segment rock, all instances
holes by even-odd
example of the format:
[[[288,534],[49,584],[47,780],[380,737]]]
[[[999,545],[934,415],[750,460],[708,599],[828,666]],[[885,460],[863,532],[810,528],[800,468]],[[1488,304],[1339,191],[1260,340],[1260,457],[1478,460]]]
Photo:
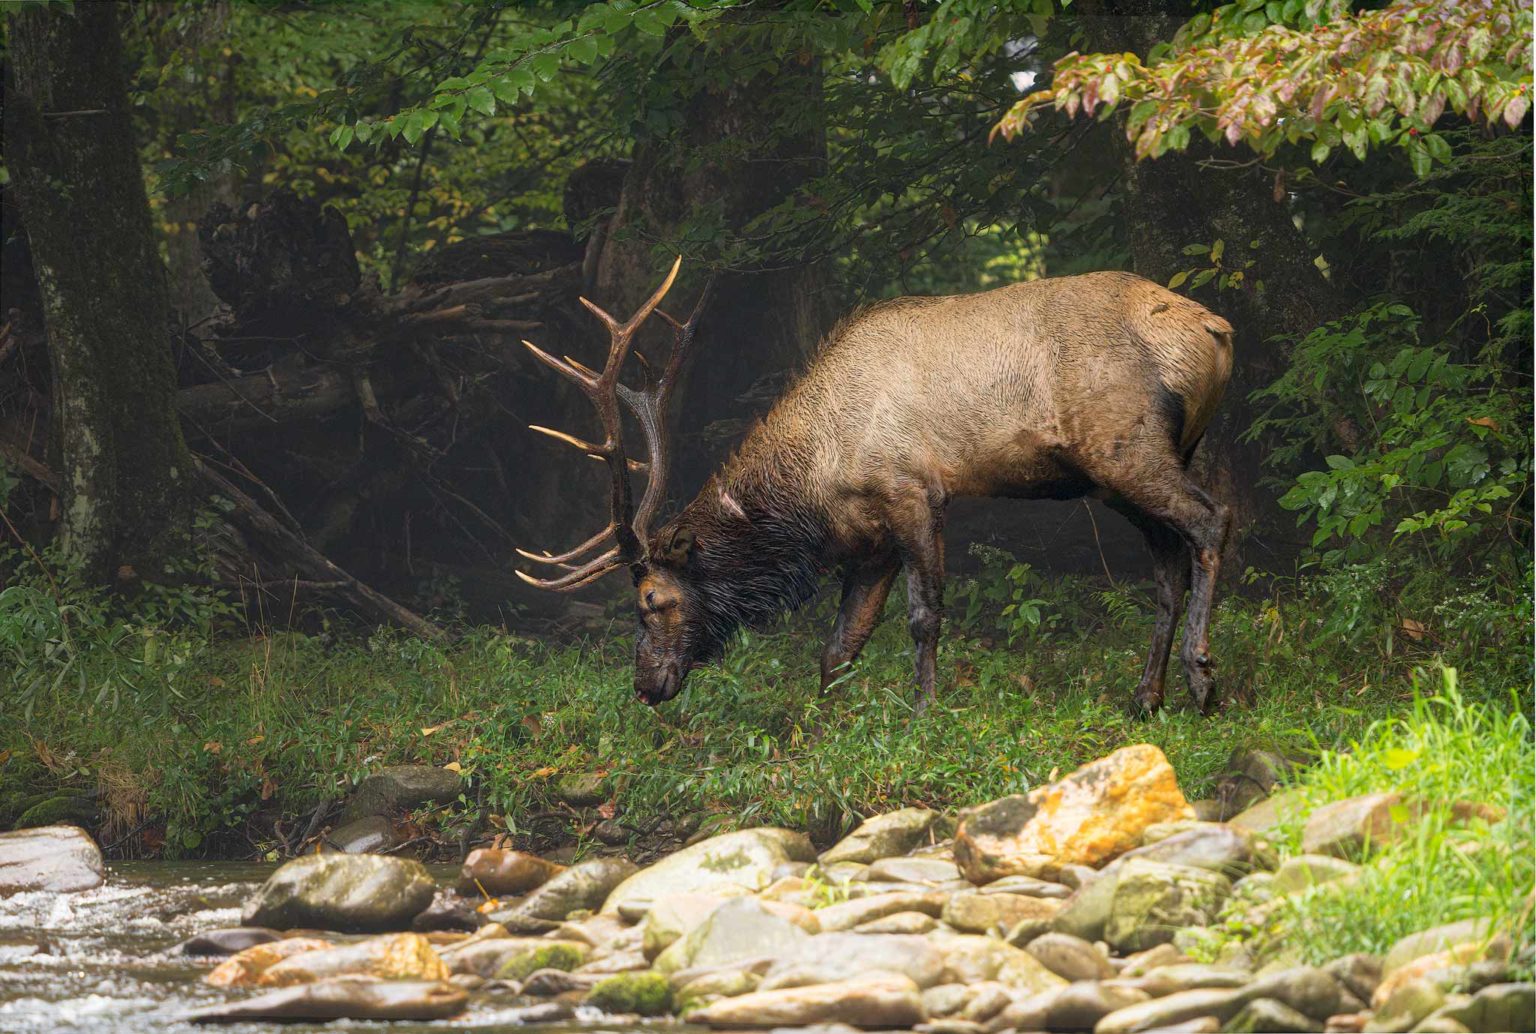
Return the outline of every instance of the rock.
[[[550,941],[543,938],[502,936],[493,938],[474,938],[446,948],[439,955],[454,974],[472,973],[488,979],[494,978],[508,960],[529,950],[548,945]]]
[[[921,993],[921,999],[930,1019],[947,1017],[959,1014],[964,1008],[969,997],[969,987],[965,984],[956,982],[940,984],[925,990]]]
[[[719,895],[682,893],[667,895],[655,900],[647,911],[641,924],[643,953],[647,959],[653,960],[676,941],[701,924],[718,908],[729,899]]]
[[[451,891],[438,891],[426,909],[419,913],[412,919],[410,927],[413,932],[424,933],[450,931],[473,932],[489,922],[487,917],[476,909],[472,902]]]
[[[609,846],[620,846],[628,843],[630,839],[630,833],[618,822],[610,819],[601,821],[593,827],[592,834],[599,842]]]
[[[500,967],[495,974],[496,980],[521,981],[536,972],[550,969],[568,971],[575,969],[585,961],[590,950],[586,944],[573,941],[543,941],[503,957]]]
[[[955,837],[955,859],[964,875],[977,884],[1014,874],[1049,878],[1067,864],[1101,865],[1138,845],[1147,826],[1160,822],[1194,817],[1179,787],[1172,768],[1158,747],[1144,744],[1124,748],[1079,769],[1059,782],[1037,788],[1028,795],[1003,798],[965,813]]]
[[[533,997],[552,997],[573,992],[585,994],[607,977],[578,974],[563,969],[547,968],[533,971],[521,981],[521,994]]]
[[[1015,894],[1038,898],[1063,900],[1071,896],[1073,888],[1061,883],[1042,880],[1026,876],[1008,876],[981,887],[979,892],[985,894]]]
[[[1144,951],[1133,953],[1120,960],[1117,966],[1121,976],[1134,978],[1145,975],[1159,968],[1191,962],[1189,958],[1170,943],[1158,945]]]
[[[1236,999],[1240,992],[1233,990],[1193,990],[1153,999],[1117,1010],[1101,1018],[1094,1028],[1094,1034],[1136,1034],[1207,1017],[1216,1017],[1216,1030],[1224,1018],[1233,1014],[1242,1006]]]
[[[1173,865],[1136,859],[1127,863],[1120,871],[1103,937],[1113,946],[1123,951],[1139,951],[1170,940],[1178,928],[1193,925],[1207,925],[1213,921],[1230,892],[1230,882],[1221,874],[1189,866]]]
[[[1229,989],[1242,987],[1253,979],[1252,974],[1246,970],[1225,966],[1196,963],[1176,963],[1155,968],[1138,977],[1132,978],[1136,986],[1146,991],[1153,997],[1162,997],[1183,991],[1201,989]]]
[[[674,1002],[679,1012],[685,1012],[724,997],[734,997],[755,991],[761,979],[760,975],[747,970],[729,967],[701,973],[679,986],[674,994]]]
[[[351,932],[381,932],[407,929],[412,919],[431,904],[436,885],[420,862],[381,855],[318,854],[300,857],[284,864],[267,880],[244,910],[243,925],[285,929],[304,927]]]
[[[593,958],[578,968],[581,975],[601,976],[650,969],[650,964],[638,947],[619,950],[604,949],[594,953]]]
[[[935,858],[887,857],[878,859],[871,863],[865,875],[869,881],[880,882],[930,883],[947,883],[962,879],[958,868],[951,860]]]
[[[1015,992],[1028,995],[1057,990],[1066,986],[1067,981],[1053,973],[1038,960],[1024,951],[995,938],[971,935],[948,937],[938,945],[943,954],[943,967],[939,981],[972,985],[984,982],[995,982]]]
[[[1108,979],[1115,976],[1115,971],[1105,956],[1088,941],[1068,934],[1058,933],[1046,933],[1032,940],[1024,949],[1049,970],[1066,980],[1074,982]]]
[[[1316,1021],[1281,1002],[1267,998],[1257,998],[1245,1004],[1232,1019],[1223,1026],[1222,1031],[1243,1032],[1276,1032],[1280,1034],[1305,1034],[1319,1029]]]
[[[595,858],[575,865],[556,874],[511,908],[493,913],[492,918],[513,930],[523,932],[540,932],[551,929],[573,912],[583,909],[596,909],[611,897],[615,890],[637,874],[636,866],[626,860],[617,858]]]
[[[1007,987],[996,982],[984,982],[970,988],[967,1000],[959,1018],[967,1022],[979,1024],[987,1022],[1014,1002],[1014,996]]]
[[[574,807],[592,807],[602,804],[608,799],[607,778],[602,773],[578,772],[559,775],[554,784],[554,795],[563,802]]]
[[[1223,821],[1242,809],[1230,809],[1224,806],[1220,800],[1211,798],[1201,798],[1189,802],[1197,820],[1205,822],[1216,822]]]
[[[850,861],[868,864],[880,859],[906,854],[927,840],[935,823],[941,817],[938,812],[919,808],[906,808],[867,819],[850,834],[819,857],[819,864],[830,865],[839,862]]]
[[[204,976],[204,982],[215,987],[238,987],[255,986],[263,973],[269,968],[289,958],[304,953],[325,950],[333,947],[329,941],[316,938],[295,937],[259,944],[242,950],[225,960]]]
[[[1374,1015],[1363,1028],[1367,1032],[1382,1032],[1386,1034],[1398,1034],[1411,1030],[1418,1022],[1437,1010],[1446,1002],[1445,992],[1431,980],[1415,979],[1399,983],[1376,1008]]]
[[[47,797],[28,806],[18,817],[13,827],[17,832],[35,828],[65,826],[96,827],[101,817],[95,796],[87,794],[61,794]]]
[[[1425,980],[1444,986],[1465,983],[1471,974],[1471,965],[1483,959],[1487,952],[1508,952],[1507,940],[1496,938],[1491,942],[1467,941],[1440,952],[1420,956],[1391,970],[1377,987],[1371,999],[1372,1006],[1379,1008],[1404,984]]]
[[[1006,943],[1021,948],[1025,947],[1035,939],[1051,930],[1052,921],[1043,919],[1027,919],[1019,923],[1006,933],[1003,939]]]
[[[181,954],[192,956],[229,956],[255,946],[270,943],[282,938],[277,931],[262,927],[233,927],[210,931],[189,938],[173,949]]]
[[[811,938],[802,928],[769,910],[763,903],[751,898],[733,898],[714,909],[706,919],[656,957],[654,967],[658,972],[670,973],[689,968],[726,966],[756,957],[790,955]]]
[[[894,1028],[911,1027],[927,1019],[917,987],[910,980],[886,977],[878,980],[824,984],[756,992],[721,1000],[687,1014],[685,1018],[690,1023],[729,1028],[786,1026],[801,1027],[813,1024],[846,1023],[857,1027]]]
[[[1331,961],[1324,966],[1324,970],[1344,989],[1364,1003],[1370,1002],[1376,988],[1381,981],[1383,962],[1379,956],[1363,953],[1354,953]]]
[[[1410,934],[1396,941],[1381,962],[1381,976],[1387,976],[1417,958],[1445,951],[1463,943],[1490,940],[1495,926],[1489,918],[1481,917],[1446,924]]]
[[[1112,863],[1099,878],[1082,886],[1066,899],[1051,922],[1052,929],[1074,935],[1091,942],[1101,939],[1112,908],[1120,870],[1118,863]]]
[[[1221,813],[1218,817],[1224,820],[1238,814],[1267,797],[1290,771],[1293,763],[1283,755],[1271,750],[1237,748],[1229,758],[1225,771],[1217,780],[1216,799]]]
[[[879,894],[818,909],[816,913],[822,929],[828,932],[847,930],[897,912],[919,912],[937,918],[942,914],[950,896],[940,892],[928,893],[897,892],[886,894]]]
[[[857,925],[853,928],[855,932],[864,933],[907,934],[925,934],[935,929],[938,925],[938,920],[927,914],[915,911],[903,911]]]
[[[1462,1024],[1467,1030],[1477,1032],[1529,1032],[1536,1028],[1536,984],[1524,982],[1494,984],[1481,989],[1467,1001],[1438,1010],[1436,1015]]]
[[[615,913],[626,903],[648,902],[669,893],[714,893],[718,887],[728,885],[756,891],[768,886],[775,867],[789,861],[809,861],[815,857],[814,850],[804,835],[783,829],[757,828],[711,837],[675,853],[626,879],[613,890],[602,907],[603,912]]]
[[[484,894],[491,897],[524,895],[540,886],[559,873],[564,871],[565,867],[524,852],[497,848],[480,848],[470,852],[463,863],[458,889],[466,895]]]
[[[383,980],[446,981],[451,974],[429,942],[417,933],[398,933],[371,938],[359,943],[300,953],[271,965],[257,979],[258,986],[281,987],[340,977],[370,977]]]
[[[370,815],[347,823],[330,833],[324,840],[325,849],[351,854],[365,854],[386,852],[400,842],[390,821],[382,815]]]
[[[1046,1008],[1044,1027],[1052,1031],[1091,1031],[1099,1020],[1112,1013],[1146,1001],[1151,997],[1145,991],[1120,984],[1113,984],[1092,980],[1074,982],[1054,996]]]
[[[1302,848],[1305,853],[1345,858],[1359,857],[1369,845],[1380,847],[1397,838],[1408,826],[1409,820],[1414,817],[1398,792],[1382,792],[1359,796],[1323,805],[1308,815],[1303,831]]]
[[[833,983],[864,978],[874,974],[901,974],[922,989],[941,983],[945,959],[939,948],[924,937],[893,935],[870,935],[842,932],[802,938],[787,949],[758,952],[778,956],[764,974],[760,989],[768,990],[819,983]]]
[[[584,1004],[609,1013],[635,1014],[646,1017],[657,1017],[670,1014],[672,1006],[672,990],[666,976],[653,972],[619,974],[607,977],[594,986],[584,1000]]]
[[[26,891],[73,892],[92,889],[103,884],[104,866],[100,849],[85,831],[73,825],[49,825],[0,833],[0,897]]]
[[[1273,888],[1276,895],[1284,896],[1304,891],[1312,887],[1337,880],[1356,878],[1360,868],[1349,862],[1327,856],[1303,854],[1286,859],[1275,873]]]
[[[1013,894],[987,894],[974,891],[953,894],[943,908],[942,919],[956,929],[967,932],[988,933],[1012,930],[1020,922],[1032,919],[1049,920],[1061,909],[1060,901]]]
[[[384,982],[351,978],[328,980],[306,985],[284,988],[240,1001],[223,1004],[189,1014],[185,1019],[193,1023],[231,1023],[249,1020],[274,1019],[324,1021],[342,1019],[431,1021],[456,1016],[465,1009],[468,993],[447,983],[418,981]]]
[[[1246,829],[1257,834],[1269,833],[1281,824],[1300,817],[1305,812],[1305,802],[1300,791],[1286,790],[1264,799],[1227,820],[1228,824]]]
[[[364,778],[352,794],[343,809],[340,820],[344,825],[369,816],[388,815],[397,811],[414,809],[426,804],[448,803],[456,800],[465,785],[459,774],[450,770],[423,765],[403,765],[385,768]]]
[[[1340,997],[1338,985],[1321,969],[1310,966],[1297,966],[1261,975],[1238,991],[1242,1004],[1258,998],[1276,999],[1310,1017],[1321,1020],[1336,1012]]]
[[[1221,873],[1234,878],[1245,875],[1252,869],[1255,857],[1253,834],[1241,828],[1219,823],[1185,822],[1181,823],[1161,824],[1152,828],[1166,834],[1123,856],[1122,860],[1136,858],[1173,864],[1186,865]]]

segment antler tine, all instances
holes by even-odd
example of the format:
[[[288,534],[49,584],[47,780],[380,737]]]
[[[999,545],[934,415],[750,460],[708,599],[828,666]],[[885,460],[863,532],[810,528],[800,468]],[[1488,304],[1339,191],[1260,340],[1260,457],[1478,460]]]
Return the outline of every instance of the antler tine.
[[[515,572],[518,577],[525,582],[538,588],[559,591],[570,591],[581,587],[626,563],[619,546],[615,546],[583,565],[573,569],[566,574],[552,579],[538,579],[522,571]]]
[[[563,360],[544,351],[529,341],[523,339],[522,343],[538,360],[577,384],[589,395],[596,389],[598,376],[588,369],[573,363],[567,359]]]
[[[615,529],[611,522],[598,533],[579,545],[559,555],[537,554],[518,548],[514,551],[528,560],[555,565],[563,565],[575,560],[592,549],[605,544]]]

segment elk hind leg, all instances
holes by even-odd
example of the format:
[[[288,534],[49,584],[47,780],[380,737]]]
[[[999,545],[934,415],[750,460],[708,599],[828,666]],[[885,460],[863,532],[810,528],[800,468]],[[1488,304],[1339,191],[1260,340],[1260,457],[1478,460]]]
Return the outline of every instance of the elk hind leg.
[[[841,676],[858,656],[878,623],[900,564],[896,556],[890,555],[850,566],[845,576],[839,613],[821,657],[821,690],[823,694]]]
[[[1143,534],[1152,555],[1157,611],[1153,634],[1143,673],[1133,694],[1133,706],[1137,712],[1147,714],[1159,708],[1163,702],[1166,672],[1174,633],[1190,585],[1191,563],[1189,551],[1177,532],[1122,501],[1114,501],[1108,505],[1124,514]]]
[[[924,506],[923,520],[913,520],[901,535],[903,560],[907,570],[909,630],[915,646],[916,712],[923,713],[936,697],[936,659],[942,621],[944,564],[942,533],[942,511]]]

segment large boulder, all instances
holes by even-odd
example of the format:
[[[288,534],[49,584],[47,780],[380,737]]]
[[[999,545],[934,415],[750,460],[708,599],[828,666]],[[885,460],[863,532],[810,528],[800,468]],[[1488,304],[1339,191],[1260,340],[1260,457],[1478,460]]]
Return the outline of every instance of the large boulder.
[[[806,931],[753,898],[740,897],[731,899],[713,909],[705,919],[660,953],[654,960],[654,968],[665,974],[685,969],[722,967],[758,957],[792,955],[810,936]]]
[[[565,867],[521,851],[497,848],[480,848],[470,852],[463,863],[458,888],[464,894],[485,894],[491,896],[527,894],[563,871]]]
[[[104,881],[104,865],[100,850],[90,836],[78,827],[66,825],[38,827],[0,834],[0,897],[24,891],[73,892],[95,888]]]
[[[779,1027],[802,1027],[820,1024],[844,1024],[867,1028],[908,1028],[925,1021],[927,1017],[918,989],[911,981],[896,977],[884,977],[865,981],[831,983],[754,992],[718,1001],[686,1014],[687,1022],[722,1028]]]
[[[387,815],[396,811],[413,809],[427,804],[449,803],[457,799],[464,787],[462,777],[454,771],[425,765],[402,765],[384,768],[364,778],[350,797],[343,809],[340,821],[345,824],[370,816]]]
[[[615,913],[622,909],[642,909],[659,897],[677,893],[717,893],[726,886],[756,891],[767,887],[773,880],[774,869],[783,863],[814,861],[815,853],[808,839],[802,834],[779,828],[754,828],[715,836],[685,848],[626,879],[614,889],[602,906],[602,912]]]
[[[763,990],[861,979],[876,974],[902,974],[924,990],[940,982],[944,969],[944,955],[927,937],[908,935],[869,935],[843,932],[804,938],[789,949],[759,952],[778,956],[764,975],[760,986]]]
[[[185,1017],[188,1022],[223,1024],[266,1019],[324,1021],[341,1019],[430,1021],[452,1017],[463,1011],[468,1000],[468,993],[449,984],[433,981],[383,981],[361,978],[342,978],[275,990],[252,998],[222,1004],[194,1012]]]
[[[1230,893],[1230,882],[1221,874],[1200,868],[1134,859],[1121,868],[1103,934],[1104,939],[1113,947],[1128,952],[1140,951],[1171,940],[1180,927],[1211,924]]]
[[[297,927],[367,933],[407,930],[415,916],[427,908],[433,900],[435,885],[427,870],[417,861],[378,855],[321,854],[304,856],[284,864],[266,882],[244,909],[243,925],[288,929]]]
[[[884,858],[905,854],[926,842],[935,825],[941,818],[938,812],[920,808],[906,808],[893,812],[873,817],[863,822],[857,829],[820,856],[820,862],[825,865],[848,861],[868,864]]]
[[[1157,746],[1143,744],[1126,747],[1081,768],[1060,781],[1034,789],[1026,796],[1008,796],[965,813],[955,837],[955,860],[970,881],[980,884],[1014,874],[1051,878],[1069,864],[1099,866],[1139,845],[1147,828],[1157,823],[1194,818],[1194,812],[1179,787],[1172,767]]]
[[[510,908],[493,913],[491,918],[515,932],[542,932],[553,929],[573,911],[598,908],[619,887],[636,873],[636,867],[626,860],[617,858],[596,858],[578,864],[557,874],[541,885],[520,902]]]
[[[305,953],[325,950],[332,947],[331,942],[322,939],[305,937],[293,937],[258,944],[242,949],[226,959],[203,977],[205,982],[214,987],[246,987],[256,985],[266,970],[286,959]]]

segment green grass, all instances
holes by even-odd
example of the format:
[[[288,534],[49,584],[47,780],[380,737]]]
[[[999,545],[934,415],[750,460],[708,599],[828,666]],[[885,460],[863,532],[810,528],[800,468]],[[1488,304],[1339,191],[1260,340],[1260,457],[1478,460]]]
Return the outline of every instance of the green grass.
[[[827,600],[769,633],[744,635],[719,668],[696,673],[679,699],[654,712],[633,701],[627,620],[578,643],[552,644],[477,628],[446,648],[385,631],[365,639],[216,632],[217,619],[180,631],[128,620],[73,588],[70,619],[52,616],[46,591],[0,594],[0,664],[15,664],[19,720],[0,727],[0,802],[55,785],[97,789],[107,814],[103,838],[139,852],[250,857],[273,851],[322,802],[339,797],[370,770],[392,762],[458,763],[470,781],[462,804],[423,817],[423,832],[450,844],[465,827],[527,836],[537,846],[582,836],[591,823],[552,799],[559,774],[608,772],[622,822],[642,829],[664,816],[707,815],[724,824],[784,824],[829,841],[865,814],[912,804],[954,808],[1025,790],[1128,742],[1152,742],[1166,750],[1189,797],[1204,796],[1235,747],[1345,748],[1380,721],[1413,709],[1412,672],[1446,661],[1462,666],[1464,694],[1502,711],[1530,707],[1529,625],[1510,618],[1525,603],[1459,583],[1450,617],[1425,600],[1413,611],[1432,634],[1405,638],[1396,631],[1400,606],[1363,575],[1278,584],[1263,598],[1225,597],[1212,633],[1219,676],[1240,699],[1210,719],[1185,710],[1175,661],[1168,710],[1149,721],[1132,720],[1124,710],[1150,633],[1151,603],[1141,588],[1042,579],[1018,564],[989,579],[957,586],[940,658],[941,703],[921,719],[910,712],[910,648],[896,602],[854,672],[826,699],[816,695],[816,658],[832,605]],[[171,598],[161,610],[205,616],[204,603]],[[1022,598],[1031,605],[1008,612],[997,604]]]

